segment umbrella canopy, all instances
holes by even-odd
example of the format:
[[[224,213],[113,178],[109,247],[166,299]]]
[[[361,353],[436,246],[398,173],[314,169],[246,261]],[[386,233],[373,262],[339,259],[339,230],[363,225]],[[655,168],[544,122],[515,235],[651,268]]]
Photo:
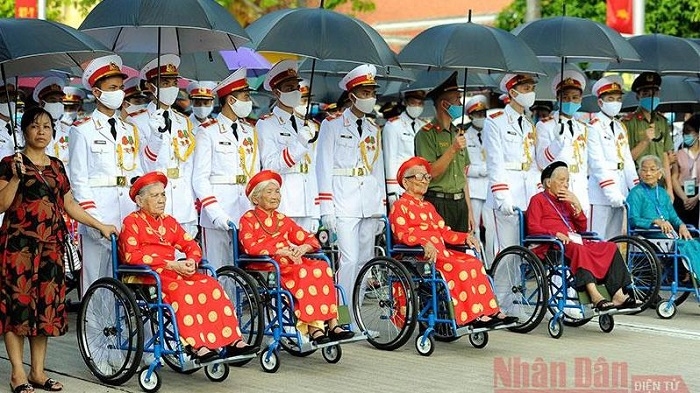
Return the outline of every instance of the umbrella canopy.
[[[434,26],[420,33],[409,42],[399,54],[398,59],[403,66],[418,67],[457,68],[481,71],[495,71],[519,73],[544,74],[541,64],[530,48],[519,38],[503,30],[487,26],[467,22]]]
[[[305,76],[311,75],[312,70],[316,75],[337,76],[344,76],[349,72],[355,68],[357,64],[341,61],[322,61],[316,60],[314,65],[313,59],[305,59],[299,66],[299,73]],[[379,80],[406,82],[415,80],[414,72],[408,69],[405,70],[397,67],[383,67],[381,66],[377,68],[378,73],[375,77]]]
[[[178,68],[179,74],[184,78],[202,81],[202,80],[221,81],[230,75],[231,71],[218,51],[208,52],[188,53],[180,55],[181,62]],[[148,53],[123,53],[121,55],[124,64],[134,68],[140,70],[150,61],[154,59],[157,55]]]
[[[241,47],[236,50],[219,51],[229,70],[235,70],[245,66],[248,73],[248,77],[260,76],[268,72],[273,65],[264,57],[250,48],[245,47]]]
[[[625,60],[638,61],[640,57],[633,47],[617,32],[606,25],[587,19],[572,17],[563,16],[536,20],[522,25],[513,30],[513,34],[523,39],[540,59],[544,61],[559,61],[563,58],[575,62],[606,61],[620,61]]]
[[[177,54],[228,49],[234,49],[250,40],[247,33],[225,8],[211,0],[103,0],[97,4],[84,20],[79,29],[94,37],[115,52],[122,53],[134,52],[143,53],[173,53]]]
[[[424,70],[416,73],[416,80],[406,85],[402,86],[402,91],[415,90],[431,90],[445,81],[450,76],[453,71],[428,70]],[[498,83],[493,79],[491,75],[483,73],[471,73],[467,75],[466,89],[494,89],[498,88]],[[457,80],[461,82],[464,78],[464,70],[459,70]]]
[[[0,19],[0,62],[2,66],[3,76],[7,77],[31,74],[52,69],[69,69],[80,65],[94,58],[110,54],[109,50],[99,42],[83,33],[68,26],[55,22],[37,19],[7,19]]]
[[[700,73],[700,45],[687,39],[661,34],[649,34],[630,38],[629,42],[640,55],[641,61],[637,62],[630,62],[624,61],[618,64],[612,63],[606,67],[606,71],[615,71],[637,73],[648,71],[658,73],[662,75],[695,74]]]
[[[659,95],[659,104],[655,111],[662,112],[695,112],[700,106],[700,85],[696,84],[698,79],[675,75],[677,76],[666,76],[662,77],[662,83]],[[634,111],[638,107],[639,102],[634,92],[629,92],[624,95],[622,107],[624,111]]]
[[[264,15],[245,29],[252,40],[252,45],[257,51],[287,53],[322,60],[346,61],[354,63],[367,63],[380,66],[399,65],[395,56],[382,37],[371,27],[358,19],[323,8],[296,8],[280,10]]]

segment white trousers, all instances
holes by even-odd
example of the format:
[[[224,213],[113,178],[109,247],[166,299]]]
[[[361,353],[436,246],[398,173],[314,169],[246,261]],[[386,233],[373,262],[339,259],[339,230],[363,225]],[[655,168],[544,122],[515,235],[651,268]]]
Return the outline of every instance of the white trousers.
[[[484,254],[489,268],[495,257],[501,250],[509,246],[520,244],[519,216],[517,214],[509,216],[502,213],[496,209],[484,208],[482,216],[486,233],[486,242]]]
[[[377,220],[370,218],[361,218],[337,217],[337,241],[339,252],[339,267],[337,273],[337,282],[341,286],[345,293],[345,299],[352,317],[352,300],[354,283],[362,266],[374,256],[375,233],[377,226]]]
[[[298,225],[308,232],[313,232],[311,231],[312,227],[312,223],[314,220],[318,221],[318,219],[317,218],[307,217],[288,217],[290,218]],[[316,230],[318,227],[318,225],[316,225]]]
[[[112,277],[112,272],[111,241],[103,238],[98,240],[86,234],[81,236],[81,246],[83,265],[81,272],[81,280],[80,287],[81,297],[86,293],[88,288],[97,280],[104,277]]]
[[[626,219],[624,209],[623,207],[616,208],[606,205],[591,205],[591,211],[589,215],[589,226],[590,230],[597,233],[600,238],[607,239],[623,234],[623,223]]]
[[[482,219],[482,214],[484,210],[484,199],[479,199],[471,198],[471,202],[472,210],[474,221],[475,228],[473,228],[475,237],[480,240],[480,230]]]
[[[202,228],[202,246],[204,259],[216,270],[223,266],[234,265],[234,258],[232,244],[232,232],[229,230],[226,231],[212,228]]]

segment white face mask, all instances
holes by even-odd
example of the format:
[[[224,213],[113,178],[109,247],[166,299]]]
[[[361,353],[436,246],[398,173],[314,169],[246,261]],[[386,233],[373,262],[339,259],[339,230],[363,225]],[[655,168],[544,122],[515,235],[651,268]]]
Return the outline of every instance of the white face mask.
[[[16,103],[13,101],[9,103],[9,109],[7,103],[0,103],[0,114],[6,117],[10,117],[10,108],[13,115],[16,113]]]
[[[247,101],[235,100],[233,104],[229,104],[234,113],[238,118],[246,118],[252,111],[253,105],[253,101]]]
[[[608,102],[600,101],[599,102],[601,109],[607,116],[612,117],[618,115],[622,107],[622,103],[616,101],[612,102]]]
[[[43,108],[48,112],[54,120],[60,119],[64,111],[64,107],[62,103],[60,102],[50,103],[44,102]]]
[[[406,107],[406,111],[407,115],[413,119],[417,118],[423,113],[424,107],[423,105],[420,105],[416,106],[408,106]]]
[[[485,118],[475,118],[473,119],[472,120],[472,125],[477,128],[479,129],[483,129]]]
[[[125,94],[123,90],[109,91],[104,91],[97,89],[101,92],[100,96],[96,98],[104,105],[108,108],[114,110],[118,109],[122,105],[124,98]]]
[[[162,88],[160,89],[156,88],[154,93],[160,102],[166,106],[170,106],[174,104],[176,100],[179,93],[179,89],[176,85],[172,87]]]
[[[213,109],[213,105],[211,106],[196,106],[192,107],[192,110],[194,114],[197,118],[202,119],[206,118],[211,113]]]
[[[69,111],[71,112],[64,112],[63,115],[63,119],[64,119],[68,122],[74,122],[77,118],[77,112],[73,111]]]
[[[147,108],[147,104],[135,105],[137,104],[129,104],[128,107],[124,108],[127,113],[128,114],[132,114],[137,112],[143,109]]]
[[[294,107],[294,110],[298,116],[303,117],[301,118],[305,117],[307,108],[307,105],[301,104],[303,105],[298,105]]]
[[[535,103],[536,97],[536,93],[534,92],[524,93],[520,93],[513,89],[516,93],[518,95],[514,97],[513,100],[520,105],[526,109],[530,108]]]
[[[355,102],[353,104],[357,109],[366,114],[372,113],[373,110],[376,103],[376,97],[361,99],[356,96],[357,95],[351,94],[355,98]]]
[[[302,94],[300,90],[296,90],[289,92],[280,92],[279,101],[283,104],[288,107],[294,108],[300,104],[302,98]]]

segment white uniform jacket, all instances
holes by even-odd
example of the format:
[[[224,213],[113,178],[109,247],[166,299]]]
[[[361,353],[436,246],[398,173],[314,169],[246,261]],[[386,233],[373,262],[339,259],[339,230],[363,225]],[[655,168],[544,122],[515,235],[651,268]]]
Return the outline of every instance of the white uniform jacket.
[[[0,119],[0,159],[10,155],[14,154],[15,150],[15,146],[12,135],[10,134],[7,121]],[[17,139],[17,144],[21,150],[24,146],[24,140],[22,132],[19,129],[19,125],[17,125],[15,134]]]
[[[569,190],[575,193],[585,211],[589,209],[588,186],[588,128],[586,124],[574,118],[570,119],[561,118],[561,124],[558,113],[554,112],[552,116],[537,122],[537,162],[541,170],[554,161],[564,161],[568,166],[570,181]]]
[[[192,156],[195,148],[195,139],[191,123],[187,117],[172,109],[168,110],[171,121],[171,132],[151,132],[148,122],[151,114],[156,110],[156,106],[151,102],[146,111],[127,119],[137,126],[142,136],[142,164],[145,172],[160,171],[168,175],[168,183],[166,187],[167,202],[165,212],[176,218],[179,223],[189,223],[196,222],[197,218],[194,195],[191,182],[193,162]]]
[[[488,174],[486,162],[486,154],[483,145],[484,131],[480,131],[473,127],[469,127],[465,134],[467,141],[467,147],[470,164],[467,169],[468,185],[471,199],[485,200],[488,188]]]
[[[520,115],[508,104],[504,109],[487,116],[482,133],[488,171],[489,186],[486,198],[485,206],[492,209],[497,209],[505,202],[524,211],[528,206],[530,198],[540,190],[540,172],[535,161],[535,148],[536,132],[535,127],[527,115]]]
[[[627,132],[623,124],[618,120],[612,119],[602,112],[598,112],[589,124],[588,144],[589,154],[589,195],[591,204],[600,205],[610,205],[613,200],[625,199],[630,189],[636,185],[639,181],[627,138]]]
[[[116,113],[113,117],[116,121],[115,125],[117,133],[116,141],[111,134],[108,116],[95,109],[91,116],[74,123],[69,132],[69,150],[71,154],[69,170],[73,195],[78,203],[90,214],[104,223],[120,227],[124,218],[137,208],[129,196],[130,178],[143,174],[138,155],[140,141],[137,130],[133,125],[121,121]],[[81,225],[81,233],[85,234],[85,227]]]
[[[338,217],[364,218],[386,213],[384,164],[381,152],[380,132],[377,126],[366,117],[361,119],[362,135],[357,132],[357,118],[349,108],[337,116],[328,118],[322,122],[318,142],[318,157],[317,168],[321,215],[334,214]]]
[[[421,118],[411,119],[404,110],[400,115],[389,120],[384,126],[382,132],[382,145],[384,150],[385,172],[388,193],[393,196],[397,197],[401,195],[404,191],[398,183],[396,177],[397,172],[402,163],[415,155],[415,149],[414,142],[416,133],[422,129],[428,122]]]
[[[262,169],[272,170],[280,174],[283,180],[281,201],[278,211],[290,217],[303,217],[320,218],[316,172],[316,148],[315,143],[308,143],[316,134],[316,124],[311,122],[305,127],[303,118],[295,117],[298,132],[294,130],[291,121],[291,115],[278,107],[274,107],[272,113],[260,119],[256,124],[256,130],[260,143],[259,147],[262,164]]]
[[[192,180],[195,193],[202,206],[200,225],[205,228],[215,228],[213,221],[220,217],[226,218],[237,224],[244,213],[252,207],[245,194],[245,188],[250,178],[260,170],[260,164],[258,148],[258,139],[254,127],[244,120],[238,119],[236,131],[239,139],[235,138],[232,129],[233,121],[222,114],[216,120],[212,119],[202,124],[197,132],[197,144],[194,157],[194,171]]]
[[[69,123],[63,118],[55,123],[55,136],[47,147],[45,152],[49,155],[60,159],[63,163],[67,171],[69,166],[69,133],[73,123]]]

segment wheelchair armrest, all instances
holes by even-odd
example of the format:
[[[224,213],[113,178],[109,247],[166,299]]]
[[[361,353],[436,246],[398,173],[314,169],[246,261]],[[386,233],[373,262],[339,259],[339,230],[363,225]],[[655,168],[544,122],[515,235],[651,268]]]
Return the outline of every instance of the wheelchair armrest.
[[[144,265],[118,265],[117,272],[121,274],[149,274],[154,272],[150,266]]]
[[[584,239],[597,240],[602,240],[597,232],[591,232],[586,231],[584,232],[579,232],[579,233]]]
[[[422,246],[409,246],[402,244],[394,244],[391,250],[392,253],[401,253],[414,254],[418,254],[422,255],[424,252],[424,250]]]

